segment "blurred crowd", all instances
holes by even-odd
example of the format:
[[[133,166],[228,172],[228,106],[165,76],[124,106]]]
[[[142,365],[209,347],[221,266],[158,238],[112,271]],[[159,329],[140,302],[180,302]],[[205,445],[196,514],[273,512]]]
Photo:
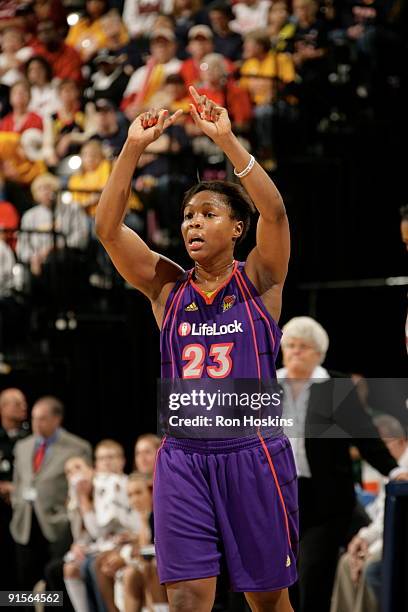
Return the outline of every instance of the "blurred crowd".
[[[379,95],[391,97],[404,89],[406,73],[402,59],[406,50],[406,3],[401,0],[387,2],[380,0],[292,0],[245,0],[229,3],[225,0],[124,0],[9,0],[0,6],[0,229],[0,297],[7,296],[14,287],[35,284],[54,262],[54,277],[65,273],[55,269],[58,251],[69,249],[71,266],[82,269],[84,260],[95,262],[94,283],[107,283],[110,267],[94,238],[93,219],[98,198],[125,140],[129,124],[141,111],[154,107],[185,110],[182,119],[143,153],[135,173],[126,222],[139,231],[150,244],[164,250],[178,244],[178,205],[183,192],[199,174],[202,179],[224,178],[228,170],[218,148],[197,130],[188,113],[190,84],[229,110],[235,132],[269,172],[276,170],[281,150],[305,150],[313,146],[315,130],[325,130],[331,121],[351,120],[356,113],[372,113]]]

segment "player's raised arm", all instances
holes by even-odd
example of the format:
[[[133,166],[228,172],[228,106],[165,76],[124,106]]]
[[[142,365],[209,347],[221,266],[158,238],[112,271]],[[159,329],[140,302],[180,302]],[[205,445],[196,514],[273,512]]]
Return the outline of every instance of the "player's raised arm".
[[[129,128],[128,137],[118,158],[101,196],[96,213],[96,233],[105,248],[118,271],[129,283],[141,291],[154,302],[158,299],[165,285],[174,282],[183,270],[176,264],[152,251],[136,233],[125,225],[123,221],[126,212],[131,185],[131,180],[139,158],[148,145],[157,139],[168,126],[173,123],[183,111],[177,111],[172,117],[167,117],[167,110],[161,110],[160,112],[150,111],[139,115]]]
[[[190,91],[196,106],[191,105],[191,114],[197,126],[220,147],[228,157],[233,165],[238,176],[260,214],[257,229],[257,244],[247,259],[246,270],[255,283],[262,294],[272,288],[282,287],[287,273],[290,250],[290,240],[288,220],[282,198],[276,186],[260,165],[250,155],[234,135],[231,130],[231,125],[226,109],[217,106],[205,96],[200,96],[194,88],[190,86]]]

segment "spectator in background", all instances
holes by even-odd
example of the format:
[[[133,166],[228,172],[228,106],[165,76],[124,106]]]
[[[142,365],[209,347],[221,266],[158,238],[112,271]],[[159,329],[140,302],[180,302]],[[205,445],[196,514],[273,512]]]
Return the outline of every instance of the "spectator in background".
[[[178,43],[178,57],[181,59],[185,59],[186,55],[186,47],[188,43],[188,32],[193,26],[199,23],[208,21],[206,13],[202,8],[202,4],[201,0],[174,0],[173,14],[175,21],[175,32]]]
[[[31,186],[32,192],[36,205],[23,214],[21,221],[21,231],[18,238],[16,250],[19,258],[22,262],[30,265],[31,272],[36,276],[40,275],[43,265],[54,248],[54,242],[53,229],[60,234],[55,238],[57,250],[67,247],[73,249],[83,249],[87,246],[89,235],[89,224],[83,211],[75,204],[67,204],[60,201],[57,195],[60,185],[59,180],[51,174],[43,174],[35,179]],[[26,229],[31,233],[23,233]]]
[[[346,553],[342,555],[338,564],[330,612],[377,612],[380,606],[375,594],[367,583],[366,576],[370,565],[380,562],[382,555],[384,524],[385,492],[385,481],[383,481],[377,498],[366,509],[372,522],[366,527],[361,528],[349,543]],[[382,415],[374,418],[374,422],[384,443],[401,468],[408,470],[408,442],[404,431],[398,420],[389,415]]]
[[[0,226],[0,306],[2,299],[10,297],[13,287],[13,268],[15,264],[15,256],[13,251],[7,242],[7,235]],[[0,332],[2,332],[2,317],[0,311]],[[1,495],[1,482],[0,484],[0,497]],[[0,507],[1,505],[1,499],[0,501]],[[1,472],[0,477],[1,479]]]
[[[99,201],[100,195],[107,181],[111,171],[111,164],[105,156],[103,150],[101,141],[93,139],[83,145],[80,153],[82,162],[81,169],[69,177],[68,186],[72,193],[72,198],[74,203],[81,206],[89,215],[94,216],[96,204]],[[86,193],[80,193],[83,189]]]
[[[43,123],[41,117],[36,113],[29,110],[31,95],[30,85],[27,81],[21,80],[13,85],[10,90],[10,103],[13,110],[0,121],[0,131],[9,132],[14,132],[20,134],[26,130],[32,128],[43,129]]]
[[[32,56],[26,64],[25,69],[25,75],[31,87],[31,92],[30,103],[28,109],[33,112],[37,111],[39,115],[43,118],[53,114],[59,109],[60,105],[56,84],[52,82],[53,74],[52,68],[48,62],[41,56]]]
[[[103,48],[97,55],[94,60],[94,64],[97,70],[90,76],[90,85],[86,90],[85,94],[88,100],[95,100],[99,98],[103,98],[108,99],[118,107],[122,101],[123,95],[129,81],[129,75],[124,71],[123,57],[119,56],[113,52]]]
[[[181,62],[176,56],[176,46],[175,35],[173,31],[169,29],[160,28],[153,31],[150,36],[150,49],[151,55],[145,66],[140,67],[132,76],[124,93],[124,97],[121,108],[125,113],[128,119],[132,121],[140,112],[149,107],[151,98],[160,90],[164,83],[165,79],[168,75],[178,73],[181,66]]]
[[[168,15],[172,13],[173,9],[173,0],[157,0],[155,3],[150,0],[125,0],[123,10],[122,17],[125,25],[129,33],[132,38],[138,38],[147,37],[152,30],[156,17],[162,14]]]
[[[116,109],[112,102],[106,99],[100,98],[95,102],[96,118],[96,130],[97,138],[101,141],[104,155],[109,160],[113,160],[118,156],[127,137],[128,125],[127,121],[122,116],[120,122],[118,119],[118,114]]]
[[[295,429],[287,430],[293,449],[298,478],[300,523],[299,576],[298,584],[291,589],[291,596],[298,605],[297,612],[329,611],[333,584],[340,546],[347,544],[347,538],[356,502],[351,459],[349,449],[352,444],[359,449],[361,456],[385,476],[393,477],[395,467],[399,471],[398,465],[380,438],[373,423],[361,404],[353,382],[350,377],[333,379],[323,365],[329,342],[328,335],[321,325],[309,317],[294,317],[283,327],[282,348],[284,367],[277,371],[277,377],[284,389],[283,418],[294,418]],[[299,602],[295,601],[298,590]]]
[[[103,48],[107,49],[123,62],[125,72],[129,75],[136,69],[142,65],[142,61],[141,54],[136,42],[126,37],[126,42],[124,42],[123,30],[124,26],[122,19],[118,12],[114,10],[111,10],[101,18],[102,27],[106,38],[105,43]]]
[[[44,133],[44,156],[48,166],[56,166],[60,160],[69,154],[76,153],[79,149],[78,143],[74,142],[76,137],[81,134],[84,134],[87,126],[87,118],[85,114],[81,109],[80,96],[80,92],[77,83],[72,80],[68,79],[62,81],[58,87],[58,94],[60,105],[58,110],[45,120]]]
[[[228,65],[226,60],[222,55],[215,53],[211,53],[203,58],[201,65],[200,76],[201,86],[196,90],[202,95],[206,95],[219,106],[226,107],[233,124],[234,133],[241,133],[248,130],[252,116],[252,107],[250,98],[247,91],[243,88],[239,87],[233,79],[228,77]]]
[[[232,8],[235,18],[230,24],[231,29],[239,34],[244,35],[252,31],[266,28],[268,21],[268,14],[271,4],[271,0],[244,0],[235,4],[234,4]]]
[[[106,47],[108,41],[104,27],[103,19],[109,9],[109,5],[107,0],[86,0],[85,7],[85,14],[75,25],[71,26],[66,40],[66,44],[76,49],[81,56],[83,62],[87,62],[101,49]],[[129,41],[129,37],[126,28],[121,21],[119,33],[119,40],[123,47]]]
[[[267,31],[271,42],[271,47],[274,51],[281,52],[291,52],[293,49],[293,38],[295,33],[296,27],[295,23],[291,20],[286,0],[275,0],[269,10],[268,23]]]
[[[27,9],[27,5],[22,5],[21,0],[7,0],[0,3],[0,32],[9,27],[15,27],[25,31],[32,23],[29,12]]]
[[[2,174],[5,180],[5,189],[8,199],[15,202],[20,213],[32,205],[32,199],[30,193],[30,186],[32,181],[38,176],[46,171],[46,167],[43,161],[32,155],[29,149],[24,147],[24,140],[19,133],[12,132],[0,132],[0,166]],[[41,132],[38,130],[35,131],[42,141]],[[31,130],[26,130],[24,134],[30,134]]]
[[[136,471],[146,479],[150,486],[153,486],[153,478],[156,455],[161,443],[160,438],[154,434],[147,433],[138,437],[135,444],[134,461]]]
[[[214,51],[221,54],[233,62],[240,61],[242,54],[242,46],[243,42],[240,34],[231,30],[230,23],[233,19],[233,13],[230,5],[222,0],[217,0],[208,6],[209,16],[211,27],[214,33]]]
[[[11,523],[11,533],[16,543],[19,589],[31,590],[38,580],[44,577],[44,566],[51,558],[62,556],[70,546],[69,524],[66,507],[67,485],[64,470],[65,463],[69,457],[77,455],[90,459],[91,449],[89,443],[69,433],[61,427],[64,409],[63,405],[56,397],[46,396],[36,401],[32,411],[32,424],[33,434],[15,445],[15,465],[13,481],[14,489],[12,495],[13,516]]]
[[[57,29],[63,28],[65,29],[67,25],[66,16],[67,11],[62,0],[34,0],[33,5],[33,11],[35,19],[35,26],[38,26],[38,23],[44,21],[52,21]],[[33,30],[35,30],[34,26]]]
[[[253,32],[246,35],[244,41],[244,61],[241,68],[241,75],[240,86],[247,90],[254,105],[255,126],[257,153],[263,165],[266,170],[272,170],[276,167],[274,139],[273,118],[275,111],[275,103],[282,98],[284,86],[294,81],[295,73],[293,62],[290,55],[286,53],[275,53],[271,51],[268,33],[264,30],[259,32]]]
[[[188,41],[187,50],[190,56],[190,57],[183,61],[180,69],[180,73],[184,80],[187,90],[190,85],[197,86],[200,82],[200,65],[205,55],[212,53],[214,48],[213,43],[213,35],[211,29],[205,25],[196,25],[191,28],[188,33]]]
[[[52,21],[43,21],[38,24],[37,31],[37,38],[31,46],[35,54],[43,56],[53,68],[54,76],[59,79],[70,79],[80,83],[82,80],[81,65],[81,58],[78,52],[73,48],[64,43],[63,36],[60,30],[57,29]]]
[[[4,561],[0,577],[0,589],[4,590],[16,588],[15,546],[9,531],[9,527],[12,515],[11,500],[14,460],[14,448],[16,443],[29,435],[29,427],[27,421],[27,404],[26,399],[22,391],[16,388],[7,388],[0,393],[0,515],[0,549]],[[2,265],[0,261],[0,278],[3,271]],[[0,259],[1,261],[1,238],[0,240]],[[1,279],[0,281],[0,298],[1,296]]]
[[[8,27],[3,32],[1,38],[0,69],[0,83],[8,87],[10,87],[22,79],[22,70],[24,65],[33,53],[31,48],[25,45],[24,35],[21,29],[13,27]]]
[[[294,37],[294,46],[293,59],[300,84],[298,88],[298,95],[301,107],[304,111],[304,117],[315,123],[327,106],[327,66],[326,62],[327,46],[327,39],[326,24],[318,15],[318,3],[314,0],[294,0],[293,9],[296,25]]]

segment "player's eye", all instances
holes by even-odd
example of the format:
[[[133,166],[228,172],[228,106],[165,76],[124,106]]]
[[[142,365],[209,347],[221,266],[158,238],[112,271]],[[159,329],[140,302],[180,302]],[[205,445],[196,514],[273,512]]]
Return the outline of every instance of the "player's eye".
[[[184,220],[186,220],[191,219],[193,215],[191,214],[193,213],[186,213],[184,216]]]

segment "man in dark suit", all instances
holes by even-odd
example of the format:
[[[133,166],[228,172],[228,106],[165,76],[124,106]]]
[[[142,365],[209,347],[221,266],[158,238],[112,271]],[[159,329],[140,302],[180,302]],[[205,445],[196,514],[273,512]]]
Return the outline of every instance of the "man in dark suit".
[[[362,457],[385,476],[393,476],[400,469],[382,441],[368,414],[364,410],[350,377],[333,377],[320,365],[324,360],[329,342],[327,334],[320,324],[308,317],[295,317],[283,327],[282,349],[284,367],[277,373],[284,389],[284,417],[293,417],[295,424],[293,431],[286,431],[292,442],[298,477],[300,533],[298,590],[291,593],[296,612],[328,612],[340,546],[345,545],[356,502],[355,498],[351,458],[349,450],[352,444],[358,448]]]
[[[89,443],[69,433],[61,427],[63,415],[63,405],[56,397],[48,396],[37,400],[32,411],[32,435],[21,441],[15,446],[15,463],[12,498],[13,515],[11,523],[11,532],[16,544],[19,588],[23,590],[31,590],[38,580],[44,577],[43,571],[47,562],[56,557],[62,557],[71,544],[69,524],[66,508],[67,486],[64,470],[64,466],[67,459],[74,456],[81,456],[91,460],[91,447]]]
[[[16,443],[29,435],[29,426],[27,422],[27,404],[25,396],[18,388],[7,388],[0,393],[0,548],[3,559],[7,559],[0,575],[0,590],[11,590],[17,588],[15,577],[16,572],[15,561],[15,545],[10,533],[9,527],[12,515],[11,500],[14,459],[14,448]]]

